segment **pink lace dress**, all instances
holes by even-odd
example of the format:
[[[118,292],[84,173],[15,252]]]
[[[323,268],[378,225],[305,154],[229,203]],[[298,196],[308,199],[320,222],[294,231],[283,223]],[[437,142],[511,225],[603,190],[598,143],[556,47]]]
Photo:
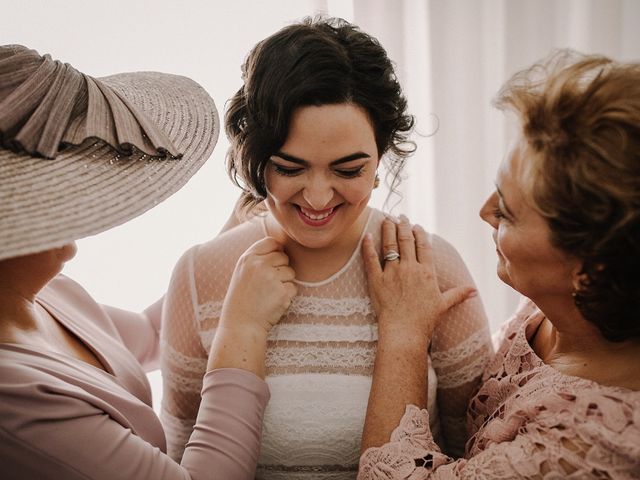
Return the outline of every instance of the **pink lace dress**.
[[[265,378],[272,396],[265,413],[260,455],[256,474],[258,479],[356,479],[360,446],[377,344],[377,324],[369,298],[359,242],[346,264],[331,276],[319,282],[298,282],[298,293],[282,320],[269,333]],[[169,454],[178,460],[193,429],[200,400],[202,374],[232,272],[239,257],[254,242],[265,236],[264,217],[257,217],[206,243],[190,249],[177,264],[166,301],[162,338],[162,368],[165,388],[161,415],[167,435]],[[487,323],[480,300],[476,298],[453,310],[436,334],[430,352],[433,371],[429,376],[431,427],[442,434],[451,451],[462,451],[466,439],[465,412],[492,352]],[[455,250],[441,238],[433,237],[438,276],[445,287],[472,283],[464,264]],[[372,209],[363,233],[370,232],[379,246],[383,213]]]
[[[565,375],[542,362],[531,348],[528,340],[545,317],[530,300],[523,305],[504,331],[504,337],[496,355],[485,371],[482,387],[470,403],[468,420],[472,436],[467,444],[464,458],[455,460],[442,453],[433,439],[429,426],[429,413],[409,404],[399,425],[393,433],[390,442],[381,447],[368,449],[361,457],[358,479],[511,479],[515,478],[538,479],[640,479],[640,392],[617,387],[605,386],[586,379]]]

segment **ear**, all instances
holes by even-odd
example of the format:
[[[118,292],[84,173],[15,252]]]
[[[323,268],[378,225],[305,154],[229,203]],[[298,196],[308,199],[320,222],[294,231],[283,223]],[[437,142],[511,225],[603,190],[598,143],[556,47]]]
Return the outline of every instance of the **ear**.
[[[585,285],[589,285],[592,279],[589,274],[584,271],[584,261],[576,259],[576,267],[572,271],[572,280],[574,291],[578,291]],[[601,272],[605,270],[606,266],[604,263],[596,263],[595,266],[595,272]]]
[[[572,269],[572,281],[573,291],[576,292],[582,289],[583,285],[588,284],[589,280],[588,274],[584,272],[584,262],[581,260],[576,258],[574,267]]]

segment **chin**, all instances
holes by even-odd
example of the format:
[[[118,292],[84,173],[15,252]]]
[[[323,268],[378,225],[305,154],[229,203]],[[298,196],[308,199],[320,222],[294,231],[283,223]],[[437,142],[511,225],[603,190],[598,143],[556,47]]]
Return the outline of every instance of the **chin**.
[[[302,246],[309,249],[320,249],[325,248],[331,246],[334,242],[336,238],[324,238],[319,235],[310,236],[302,235],[304,236],[289,235],[292,240]]]
[[[70,243],[59,248],[59,258],[61,262],[66,262],[74,258],[77,252],[77,246],[75,242]]]
[[[500,280],[504,283],[512,288],[514,288],[509,275],[506,270],[502,265],[498,265],[497,270],[497,275]]]

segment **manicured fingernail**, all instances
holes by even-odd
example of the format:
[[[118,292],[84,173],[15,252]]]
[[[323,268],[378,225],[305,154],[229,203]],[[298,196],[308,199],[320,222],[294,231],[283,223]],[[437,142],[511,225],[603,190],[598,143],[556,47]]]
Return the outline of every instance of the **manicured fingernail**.
[[[403,223],[409,223],[409,221],[408,217],[403,214],[402,213],[399,217],[400,221]]]

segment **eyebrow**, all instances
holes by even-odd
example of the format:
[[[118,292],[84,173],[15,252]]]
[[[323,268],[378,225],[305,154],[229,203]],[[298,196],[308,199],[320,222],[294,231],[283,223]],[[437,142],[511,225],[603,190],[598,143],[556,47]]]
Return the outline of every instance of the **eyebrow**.
[[[369,154],[359,151],[332,161],[329,165],[333,166],[364,158],[366,159],[371,158]],[[283,152],[278,152],[271,156],[274,157],[278,157],[284,160],[301,165],[306,166],[310,163],[303,159],[287,154]]]
[[[507,212],[510,216],[515,217],[512,212],[509,208],[505,201],[504,196],[499,187],[497,183],[495,183],[495,187],[498,194],[502,201],[504,207]]]

